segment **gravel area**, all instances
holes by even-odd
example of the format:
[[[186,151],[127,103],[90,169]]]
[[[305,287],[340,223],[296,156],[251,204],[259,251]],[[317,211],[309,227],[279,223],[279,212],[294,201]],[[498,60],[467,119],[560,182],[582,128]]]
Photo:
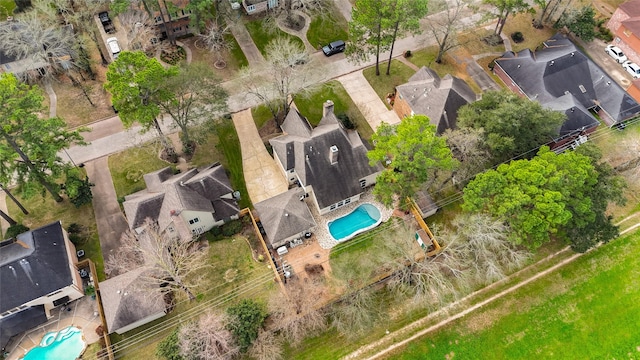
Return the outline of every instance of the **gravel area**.
[[[370,203],[376,206],[381,211],[382,222],[386,222],[391,216],[393,212],[393,209],[388,209],[381,203],[374,198],[371,187],[362,194],[359,201],[346,205],[323,216],[321,216],[315,206],[309,206],[312,214],[317,224],[315,231],[315,236],[320,246],[324,249],[330,249],[339,243],[329,234],[327,223],[348,213],[358,206],[364,203]]]

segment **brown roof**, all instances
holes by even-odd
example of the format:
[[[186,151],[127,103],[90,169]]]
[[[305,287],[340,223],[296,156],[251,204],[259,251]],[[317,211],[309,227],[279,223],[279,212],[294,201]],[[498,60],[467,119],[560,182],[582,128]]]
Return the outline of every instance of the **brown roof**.
[[[622,22],[622,25],[631,32],[638,37],[640,37],[640,18],[632,18]]]
[[[625,12],[628,16],[633,17],[640,16],[640,0],[631,0],[619,5],[619,9]]]

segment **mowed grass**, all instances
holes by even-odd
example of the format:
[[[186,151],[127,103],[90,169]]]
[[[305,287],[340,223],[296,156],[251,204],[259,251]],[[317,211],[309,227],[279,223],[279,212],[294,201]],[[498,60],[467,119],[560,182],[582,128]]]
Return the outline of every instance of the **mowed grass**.
[[[86,204],[79,208],[77,208],[67,199],[59,203],[55,202],[49,194],[44,197],[37,195],[26,199],[20,195],[19,190],[14,190],[12,193],[29,212],[29,215],[24,215],[17,206],[7,196],[7,206],[9,214],[12,218],[33,230],[57,221],[61,221],[63,227],[66,231],[70,224],[75,223],[82,225],[88,229],[89,236],[85,243],[77,246],[77,250],[81,249],[85,251],[85,258],[89,258],[95,263],[97,272],[99,276],[99,280],[104,280],[104,270],[103,259],[98,236],[94,212],[93,208],[91,204]]]
[[[287,38],[300,45],[304,49],[304,44],[300,38],[286,33],[278,28],[269,29],[265,28],[263,20],[257,20],[255,21],[246,22],[245,25],[251,36],[256,46],[262,54],[264,56],[266,56],[266,49],[268,44],[273,40],[277,38]]]
[[[118,199],[146,188],[143,175],[163,168],[172,165],[167,162],[159,159],[158,155],[160,150],[158,144],[152,141],[141,146],[131,148],[116,154],[109,156],[109,167]]]
[[[636,233],[616,240],[576,260],[557,271],[529,284],[434,333],[421,338],[402,351],[387,358],[394,359],[454,358],[469,359],[542,359],[546,358],[569,359],[611,359],[616,358],[637,359],[640,354],[640,264],[637,258],[640,248],[640,234]]]
[[[124,350],[115,354],[117,358],[126,359],[156,359],[155,353],[158,343],[180,323],[195,319],[202,314],[210,310],[223,312],[231,305],[242,299],[249,298],[265,303],[273,291],[277,291],[272,270],[267,267],[267,262],[258,262],[252,259],[252,251],[247,242],[242,236],[236,236],[213,242],[209,242],[208,255],[208,262],[210,266],[204,275],[203,286],[197,294],[197,300],[190,302],[180,295],[175,309],[165,317],[137,328],[122,335],[111,334],[112,342]],[[132,346],[125,346],[139,340]]]
[[[315,49],[319,49],[333,41],[340,40],[346,41],[348,38],[348,25],[346,21],[336,8],[333,3],[329,3],[330,7],[326,14],[319,16],[315,16],[312,20],[306,35],[308,41]]]
[[[369,140],[373,132],[370,126],[340,82],[334,80],[326,83],[320,88],[307,96],[296,97],[295,103],[299,110],[309,121],[314,126],[318,125],[322,117],[324,101],[330,100],[334,102],[334,113],[337,115],[346,114],[355,125],[357,130],[363,138]]]
[[[369,83],[383,102],[390,108],[386,100],[387,95],[394,92],[396,86],[407,82],[407,80],[416,72],[408,66],[397,60],[392,60],[391,65],[390,75],[386,75],[387,62],[380,62],[380,75],[376,77],[374,65],[363,70],[363,74]]]
[[[240,209],[251,207],[251,201],[249,197],[244,178],[242,156],[239,139],[232,120],[224,120],[224,122],[217,127],[218,142],[216,144],[216,148],[223,156],[220,162],[224,167],[229,175],[231,185],[233,189],[240,192],[241,198],[238,202]]]
[[[2,21],[6,20],[7,16],[11,16],[16,6],[14,1],[12,0],[0,0],[0,21]]]

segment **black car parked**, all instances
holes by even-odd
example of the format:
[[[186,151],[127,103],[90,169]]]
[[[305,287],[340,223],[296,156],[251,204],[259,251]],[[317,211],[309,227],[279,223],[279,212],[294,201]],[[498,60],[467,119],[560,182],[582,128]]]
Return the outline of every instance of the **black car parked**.
[[[332,42],[326,46],[323,47],[322,50],[325,56],[330,56],[344,51],[345,49],[345,42],[341,40],[336,41]]]

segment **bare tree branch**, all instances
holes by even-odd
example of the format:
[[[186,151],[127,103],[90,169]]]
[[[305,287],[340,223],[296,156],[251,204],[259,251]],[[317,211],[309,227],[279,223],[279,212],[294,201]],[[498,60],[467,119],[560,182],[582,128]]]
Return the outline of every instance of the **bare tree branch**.
[[[225,316],[211,312],[207,312],[196,321],[182,326],[179,332],[179,345],[181,354],[185,359],[198,360],[221,359],[221,360],[232,359],[239,353],[239,348],[235,342],[232,334],[227,328],[228,321]]]

